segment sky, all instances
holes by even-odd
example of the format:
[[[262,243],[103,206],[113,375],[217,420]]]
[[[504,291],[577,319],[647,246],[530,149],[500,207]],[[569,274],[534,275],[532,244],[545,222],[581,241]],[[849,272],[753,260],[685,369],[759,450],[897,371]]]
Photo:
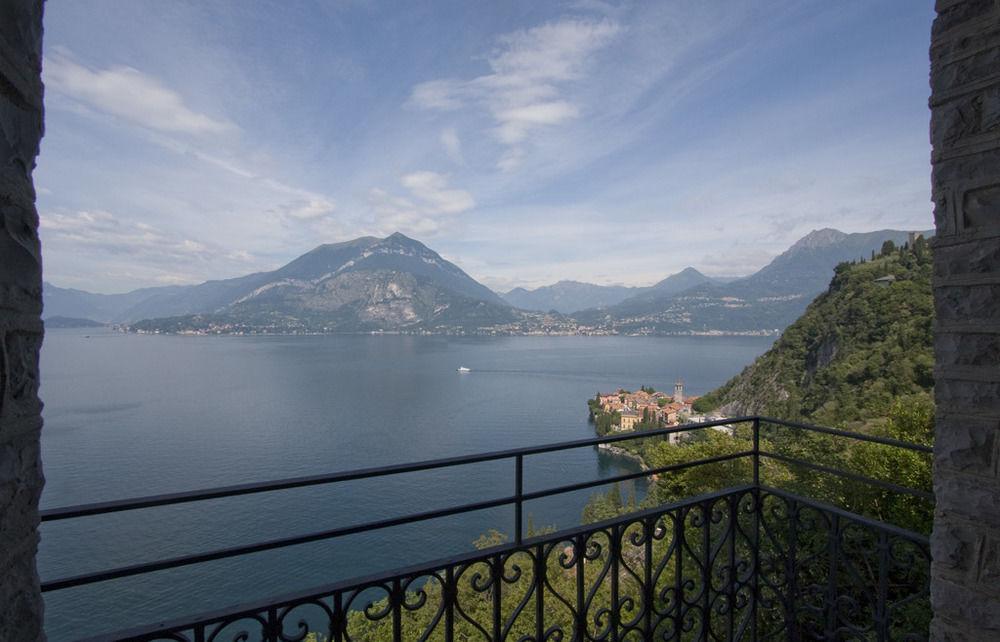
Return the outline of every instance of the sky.
[[[318,245],[398,231],[421,241],[491,288],[535,287],[566,279],[605,284],[648,285],[690,265],[715,277],[750,274],[813,229],[833,227],[846,232],[931,228],[928,60],[932,0],[661,0],[646,2],[472,2],[49,0],[45,8],[46,131],[35,174],[47,282],[103,293],[232,277],[278,267]]]

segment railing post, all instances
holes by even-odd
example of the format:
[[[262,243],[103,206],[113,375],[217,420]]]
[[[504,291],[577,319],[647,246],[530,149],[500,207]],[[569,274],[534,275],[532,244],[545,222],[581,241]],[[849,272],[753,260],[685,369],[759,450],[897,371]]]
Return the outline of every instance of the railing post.
[[[523,455],[519,453],[516,457],[515,505],[515,541],[518,545],[522,543],[523,521]]]
[[[752,424],[753,478],[753,488],[752,493],[754,505],[753,514],[753,524],[754,536],[752,556],[753,570],[752,581],[751,630],[751,638],[757,641],[758,633],[758,626],[760,593],[759,578],[761,571],[760,555],[761,537],[761,521],[762,501],[760,490],[760,417],[755,417]]]
[[[754,417],[752,426],[753,437],[753,484],[755,488],[759,488],[760,482],[760,417]]]

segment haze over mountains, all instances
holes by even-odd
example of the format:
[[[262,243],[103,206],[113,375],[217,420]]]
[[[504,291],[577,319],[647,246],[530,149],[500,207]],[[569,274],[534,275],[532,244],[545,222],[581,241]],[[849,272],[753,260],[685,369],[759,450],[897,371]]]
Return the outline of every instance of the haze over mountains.
[[[725,283],[705,282],[680,292],[662,295],[654,291],[631,297],[613,306],[582,311],[573,315],[578,322],[587,325],[613,324],[618,332],[629,334],[666,334],[687,332],[741,332],[753,329],[779,331],[796,320],[815,296],[825,290],[838,263],[870,257],[888,239],[899,245],[906,243],[910,232],[891,230],[849,234],[826,228],[811,232],[754,274]],[[930,237],[932,230],[918,233]]]
[[[148,288],[122,294],[103,295],[45,285],[45,318],[64,317],[130,325],[135,329],[154,331],[269,332],[338,332],[383,331],[512,333],[557,332],[648,334],[776,331],[795,321],[815,295],[825,289],[837,263],[867,256],[887,239],[902,245],[909,233],[889,230],[853,235],[826,228],[809,234],[759,271],[747,277],[726,282],[708,277],[690,267],[649,287],[603,286],[567,281],[530,291],[518,288],[500,296],[421,243],[398,233],[383,238],[365,237],[341,243],[320,246],[276,270],[195,285]]]
[[[550,286],[545,286],[530,290],[516,288],[500,295],[510,304],[526,310],[547,311],[553,310],[565,314],[569,314],[586,309],[611,306],[633,297],[646,296],[665,296],[681,292],[697,285],[722,281],[709,278],[690,266],[676,274],[671,275],[651,287],[605,286],[573,281],[561,281]]]
[[[145,319],[173,318],[176,329],[192,329],[205,324],[253,326],[276,331],[349,331],[395,329],[429,323],[465,325],[472,322],[487,325],[516,319],[514,312],[499,296],[416,240],[397,233],[383,239],[364,237],[343,243],[322,245],[274,271],[183,287],[156,288],[119,295],[94,295],[46,286],[46,314],[75,317],[99,314],[98,320],[129,324]]]

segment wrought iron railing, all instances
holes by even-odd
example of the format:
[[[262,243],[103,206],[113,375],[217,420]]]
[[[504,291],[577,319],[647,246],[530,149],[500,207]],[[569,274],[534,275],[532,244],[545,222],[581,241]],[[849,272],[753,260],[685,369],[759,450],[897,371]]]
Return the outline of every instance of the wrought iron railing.
[[[928,492],[761,448],[762,423],[928,454],[931,448],[881,437],[759,417],[740,418],[424,462],[46,510],[42,522],[379,477],[500,460],[514,461],[514,495],[316,532],[44,581],[41,590],[49,592],[506,505],[514,507],[514,541],[500,546],[365,578],[357,578],[283,597],[101,636],[93,639],[181,640],[190,642],[235,641],[462,640],[521,641],[607,640],[926,639],[929,618],[927,537],[761,481],[761,460],[770,460],[932,502]],[[527,501],[617,482],[739,460],[752,464],[746,483],[589,525],[526,538],[522,508]],[[524,459],[529,456],[636,439],[655,439],[676,433],[739,425],[749,427],[749,448],[707,458],[531,492],[524,491]]]

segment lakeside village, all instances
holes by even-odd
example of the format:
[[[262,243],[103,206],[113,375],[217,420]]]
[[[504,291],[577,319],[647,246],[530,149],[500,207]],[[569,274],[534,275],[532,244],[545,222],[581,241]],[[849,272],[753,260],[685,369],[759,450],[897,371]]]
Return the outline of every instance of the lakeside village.
[[[673,396],[643,385],[639,391],[633,392],[623,389],[610,393],[597,393],[594,398],[587,400],[591,419],[595,424],[595,430],[600,437],[617,432],[653,430],[687,424],[719,420],[725,417],[699,414],[692,408],[698,397],[684,395],[683,380],[677,380],[674,385]],[[623,448],[608,444],[600,444],[600,448],[615,454],[635,458],[635,454]],[[667,435],[669,444],[676,444],[692,436],[688,431]],[[728,425],[721,425],[710,428],[731,435],[734,429]]]

